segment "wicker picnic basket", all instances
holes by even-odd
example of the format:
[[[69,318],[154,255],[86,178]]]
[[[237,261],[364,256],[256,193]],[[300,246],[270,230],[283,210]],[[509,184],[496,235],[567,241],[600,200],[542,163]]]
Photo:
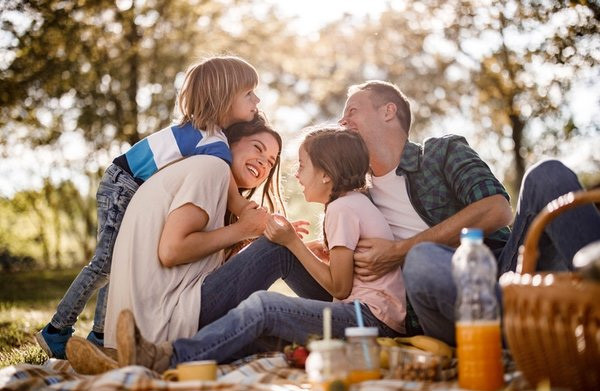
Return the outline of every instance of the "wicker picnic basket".
[[[582,204],[600,201],[600,190],[569,193],[552,202],[537,216],[528,232],[525,240],[521,273],[507,273],[501,277],[504,310],[503,319],[504,331],[511,351],[517,366],[531,385],[535,387],[541,382],[548,381],[552,387],[562,387],[574,390],[600,390],[600,283],[584,280],[575,273],[567,272],[534,274],[538,255],[538,242],[545,226],[558,215],[567,210]]]

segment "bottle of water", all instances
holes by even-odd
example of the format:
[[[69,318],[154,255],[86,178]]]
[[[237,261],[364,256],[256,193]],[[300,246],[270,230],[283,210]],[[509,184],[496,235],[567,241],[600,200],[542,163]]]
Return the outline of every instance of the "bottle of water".
[[[461,230],[461,244],[456,251],[452,259],[452,273],[457,288],[456,311],[456,333],[459,385],[463,389],[490,391],[501,389],[503,385],[503,371],[501,345],[501,336],[498,303],[495,293],[496,276],[497,272],[496,260],[490,250],[483,242],[483,234],[481,229],[466,229]]]

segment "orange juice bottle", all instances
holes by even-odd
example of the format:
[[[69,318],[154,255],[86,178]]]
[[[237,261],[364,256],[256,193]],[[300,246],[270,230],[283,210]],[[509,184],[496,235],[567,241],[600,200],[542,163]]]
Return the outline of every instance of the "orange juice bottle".
[[[456,327],[456,335],[459,381],[459,387],[466,389],[491,391],[500,389],[503,385],[503,367],[501,359],[501,346],[500,325],[499,321],[487,321],[473,321],[457,322]]]
[[[498,305],[495,290],[497,268],[495,259],[492,253],[483,243],[483,232],[479,229],[463,229],[461,233],[461,244],[452,258],[452,272],[457,290],[456,307],[456,334],[459,387],[466,389],[488,391],[494,391],[503,387],[503,370],[501,348],[501,335]]]

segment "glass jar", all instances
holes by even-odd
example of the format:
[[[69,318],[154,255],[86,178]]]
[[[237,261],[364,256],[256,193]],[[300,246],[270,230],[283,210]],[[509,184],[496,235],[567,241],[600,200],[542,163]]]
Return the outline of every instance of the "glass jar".
[[[348,366],[345,353],[345,343],[340,340],[335,340],[322,340],[312,341],[309,345],[310,353],[306,361],[305,368],[313,391],[343,391],[348,389],[347,379],[348,371]]]
[[[347,359],[349,363],[349,370],[348,381],[350,384],[357,383],[368,380],[372,380],[381,378],[380,364],[379,360],[380,354],[380,349],[376,339],[378,335],[378,329],[375,327],[353,327],[345,329],[345,334],[347,339],[346,352]]]

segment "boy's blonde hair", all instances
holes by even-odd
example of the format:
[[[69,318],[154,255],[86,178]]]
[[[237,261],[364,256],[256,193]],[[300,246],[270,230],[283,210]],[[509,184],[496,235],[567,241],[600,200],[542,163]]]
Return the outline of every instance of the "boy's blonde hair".
[[[184,82],[178,97],[178,105],[181,116],[180,124],[191,122],[195,128],[212,133],[223,126],[230,112],[235,95],[244,89],[255,88],[258,84],[258,75],[254,67],[246,61],[238,57],[232,56],[219,56],[208,58],[187,68]]]

